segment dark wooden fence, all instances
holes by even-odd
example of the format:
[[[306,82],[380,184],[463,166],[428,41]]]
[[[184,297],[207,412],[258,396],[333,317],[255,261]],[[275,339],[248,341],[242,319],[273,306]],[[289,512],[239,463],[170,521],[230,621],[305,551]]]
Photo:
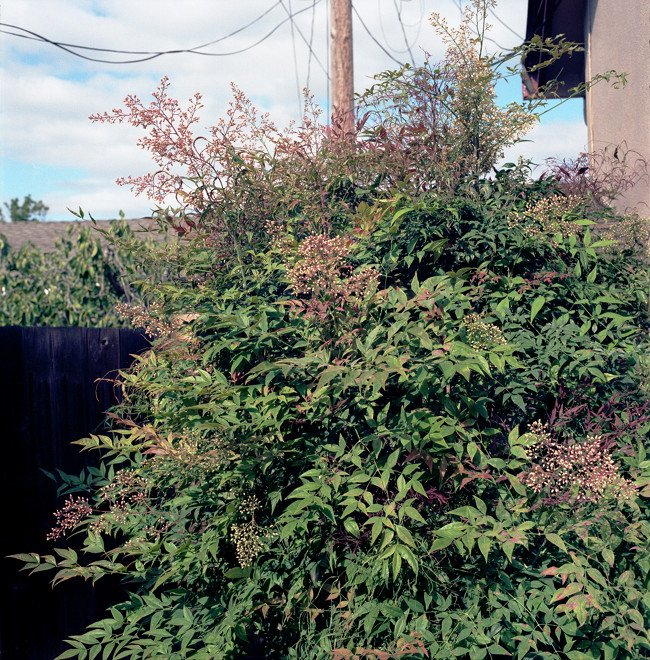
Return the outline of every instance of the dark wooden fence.
[[[26,552],[52,553],[52,545],[44,539],[54,523],[53,513],[62,503],[56,496],[56,485],[42,470],[78,474],[85,465],[95,464],[97,457],[91,451],[80,454],[79,447],[70,443],[93,432],[101,431],[103,413],[116,402],[116,389],[110,379],[133,361],[132,354],[142,353],[149,345],[145,337],[136,331],[111,329],[0,327],[0,520],[0,657],[4,660],[51,660],[66,648],[61,641],[69,635],[82,633],[88,624],[100,618],[107,605],[116,602],[121,593],[119,583],[98,583],[94,588],[80,580],[69,580],[52,589],[49,582],[53,575],[46,572],[30,576],[18,572],[19,561],[7,559],[5,555]]]

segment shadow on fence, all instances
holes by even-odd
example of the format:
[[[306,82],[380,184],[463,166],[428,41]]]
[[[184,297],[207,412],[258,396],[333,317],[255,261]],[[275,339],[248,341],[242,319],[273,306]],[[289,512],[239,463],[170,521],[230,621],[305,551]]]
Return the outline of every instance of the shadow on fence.
[[[69,580],[52,589],[49,582],[54,574],[48,573],[30,576],[17,572],[21,565],[15,560],[6,559],[6,555],[24,552],[52,553],[52,545],[44,539],[54,523],[53,512],[63,503],[56,498],[56,484],[41,471],[78,473],[86,466],[96,464],[98,456],[91,452],[81,453],[71,442],[101,429],[104,412],[118,401],[113,384],[99,379],[113,377],[133,361],[132,355],[145,351],[150,344],[140,332],[124,329],[0,327],[0,428],[3,450],[0,459],[0,501],[2,505],[2,529],[0,533],[0,655],[3,660],[50,660],[67,648],[61,641],[70,635],[82,633],[88,624],[100,618],[108,605],[118,601],[122,592],[119,583],[99,581],[95,587],[80,580]]]

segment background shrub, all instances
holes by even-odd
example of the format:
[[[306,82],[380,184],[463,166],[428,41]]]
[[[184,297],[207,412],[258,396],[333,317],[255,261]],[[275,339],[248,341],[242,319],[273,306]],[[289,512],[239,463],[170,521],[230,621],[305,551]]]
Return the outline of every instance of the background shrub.
[[[140,292],[139,280],[164,279],[166,268],[158,268],[150,260],[151,238],[142,238],[143,233],[134,233],[124,220],[111,222],[107,230],[98,229],[91,224],[68,227],[66,234],[58,238],[52,250],[45,251],[28,243],[19,249],[12,248],[0,231],[0,325],[108,327],[120,327],[128,323],[124,314],[118,313],[117,304],[142,306],[145,302]],[[171,245],[165,249],[173,250]]]

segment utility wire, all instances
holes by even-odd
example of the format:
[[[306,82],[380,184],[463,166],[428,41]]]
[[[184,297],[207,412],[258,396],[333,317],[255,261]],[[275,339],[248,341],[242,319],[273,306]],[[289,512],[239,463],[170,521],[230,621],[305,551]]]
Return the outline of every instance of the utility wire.
[[[315,0],[308,6],[295,12],[279,23],[264,36],[254,43],[246,47],[234,51],[217,53],[200,52],[200,49],[224,40],[245,29],[265,16],[276,6],[281,4],[281,0],[252,22],[230,34],[203,45],[187,49],[179,49],[163,51],[130,51],[101,48],[58,42],[32,31],[15,25],[0,23],[0,26],[21,32],[14,32],[4,29],[0,29],[0,33],[47,43],[84,60],[109,64],[129,64],[143,62],[167,55],[186,53],[211,57],[222,57],[244,53],[265,41],[283,25],[294,17],[306,11],[319,4],[321,0]],[[77,52],[73,49],[97,52],[106,52],[120,54],[142,54],[148,56],[136,59],[116,61],[90,57]]]
[[[317,0],[310,5],[305,9],[299,11],[292,14],[289,8],[288,11],[283,2],[283,0],[279,0],[279,4],[284,8],[297,32],[309,49],[310,54],[310,58],[313,57],[326,75],[329,81],[329,75],[328,70],[322,63],[316,54],[313,49],[313,27],[314,15],[312,12],[312,24],[311,31],[312,29],[311,39],[307,40],[297,23],[292,19],[298,14],[310,9],[315,10],[315,6],[321,1]]]
[[[312,6],[312,13],[310,30],[309,49],[309,55],[308,59],[307,68],[306,89],[310,89],[310,80],[311,68],[312,56],[314,55],[313,46],[314,33],[315,21],[315,6]],[[325,72],[327,77],[329,77],[327,69]]]
[[[424,16],[424,0],[419,0],[420,8],[420,18],[413,23],[404,23],[405,27],[410,29],[418,27],[418,35],[421,30],[422,23]],[[400,6],[407,4],[415,0],[400,0]]]
[[[302,116],[302,110],[301,95],[299,77],[296,47],[294,24],[294,20],[292,18],[290,22],[291,26],[291,34],[293,54],[296,87],[298,106],[298,117]],[[288,0],[288,9],[281,3],[286,12],[291,16],[291,0]]]
[[[507,24],[496,14],[492,8],[488,8],[493,17],[502,25],[507,29],[514,35],[523,43],[526,40],[521,36],[512,28]]]
[[[18,34],[2,30],[0,32],[27,39],[47,42],[57,46],[102,52],[107,52],[119,54],[148,55],[158,55],[175,53],[179,51],[131,51],[92,47],[61,42],[53,42],[42,36],[18,26],[0,23],[2,25],[29,33],[27,34]],[[227,35],[188,50],[193,51],[221,42],[239,33],[258,22],[272,11],[276,7],[282,4],[282,0],[277,0],[277,2],[264,12],[252,21]]]
[[[359,20],[361,24],[365,30],[371,38],[384,53],[400,66],[404,66],[404,63],[396,59],[374,36],[353,4],[352,7],[355,14]]]
[[[382,35],[385,43],[392,52],[398,54],[409,54],[414,67],[415,65],[415,59],[413,55],[412,48],[419,36],[421,31],[424,14],[424,0],[420,0],[420,16],[419,20],[412,24],[405,24],[402,18],[401,7],[406,0],[400,0],[399,7],[396,0],[392,0],[400,24],[402,33],[406,48],[400,49],[394,47],[390,45],[390,40],[386,32],[382,18],[381,5],[381,0],[377,0],[377,12]],[[405,28],[411,28],[418,27],[417,32],[410,44],[407,40]]]
[[[401,0],[399,6],[396,0],[393,0],[393,4],[395,8],[397,14],[405,44],[413,66],[415,66],[415,59],[413,53],[411,49],[411,45],[409,44],[404,25],[402,20],[401,11],[400,4],[401,6]]]
[[[328,82],[330,79],[331,62],[330,59],[330,36],[331,32],[330,19],[330,4],[331,0],[326,0],[326,23],[327,33],[326,46],[327,62]],[[327,124],[329,127],[331,115],[331,85],[327,84],[327,91],[326,103],[327,115]]]
[[[381,7],[381,0],[377,0],[377,14],[379,21],[382,36],[387,46],[393,53],[400,54],[406,54],[408,51],[408,49],[401,49],[395,48],[390,45],[390,40],[384,28],[384,21],[382,20]]]

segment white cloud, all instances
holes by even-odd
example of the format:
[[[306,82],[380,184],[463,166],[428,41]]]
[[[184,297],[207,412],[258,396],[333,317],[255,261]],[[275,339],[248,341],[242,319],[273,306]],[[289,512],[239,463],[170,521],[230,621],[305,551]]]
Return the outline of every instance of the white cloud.
[[[256,48],[231,57],[206,57],[188,54],[163,56],[146,62],[122,66],[85,62],[49,45],[2,34],[0,129],[5,137],[1,155],[5,168],[0,196],[6,198],[28,194],[49,204],[51,218],[67,217],[66,206],[81,206],[97,217],[111,217],[120,207],[129,215],[140,215],[152,206],[146,199],[135,199],[128,190],[115,186],[116,176],[141,174],[151,169],[149,157],[135,144],[140,133],[125,125],[113,126],[89,123],[87,115],[121,106],[126,94],[137,94],[146,104],[163,74],[171,78],[171,95],[184,101],[200,90],[206,103],[201,115],[203,127],[213,124],[226,112],[232,80],[280,125],[298,116],[298,98],[291,29],[288,21]],[[150,51],[185,48],[203,44],[231,33],[275,5],[269,0],[138,0],[2,0],[2,20],[59,41],[108,48]],[[398,4],[386,0],[356,0],[355,5],[375,39],[397,50],[407,49],[394,6],[400,6],[407,39],[420,62],[426,50],[436,59],[442,52],[442,43],[427,19],[433,10],[441,12],[451,24],[456,24],[460,13],[454,0],[401,0]],[[355,84],[358,91],[371,83],[371,75],[397,66],[374,42],[355,17]],[[296,24],[309,41],[313,23],[313,53],[327,66],[327,3],[322,0],[296,17]],[[246,48],[265,36],[287,16],[280,4],[263,19],[229,39],[205,49],[209,52],[222,52]],[[294,29],[299,88],[306,84],[308,69],[311,88],[320,102],[327,102],[327,83],[325,74]],[[499,17],[521,35],[525,29],[526,3],[519,0],[503,0],[496,11]],[[493,20],[492,39],[507,48],[517,42],[516,37],[497,20]],[[552,146],[555,129],[545,127],[535,140],[540,155]],[[305,0],[284,0],[284,6],[295,11],[312,6]],[[581,140],[557,138],[557,146],[564,154]],[[12,162],[36,166],[32,177],[29,168],[13,168]],[[71,170],[84,173],[70,181]],[[45,166],[48,177],[37,175]],[[394,55],[400,60],[408,57],[403,53]]]
[[[547,158],[566,159],[576,158],[582,152],[587,151],[587,129],[583,121],[567,121],[560,118],[538,125],[526,136],[527,140],[507,149],[503,162],[514,161],[520,156],[531,160],[537,165],[543,166],[544,162]]]

